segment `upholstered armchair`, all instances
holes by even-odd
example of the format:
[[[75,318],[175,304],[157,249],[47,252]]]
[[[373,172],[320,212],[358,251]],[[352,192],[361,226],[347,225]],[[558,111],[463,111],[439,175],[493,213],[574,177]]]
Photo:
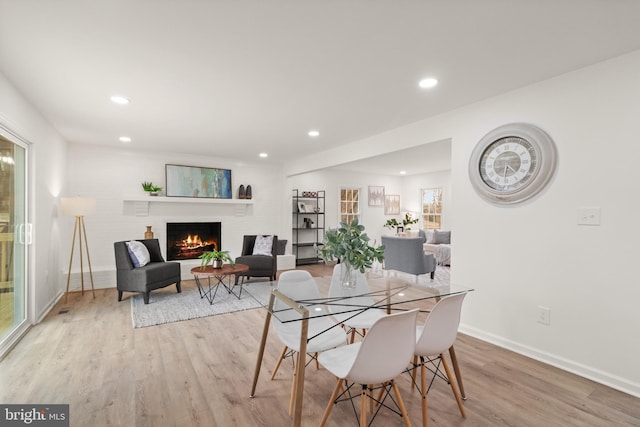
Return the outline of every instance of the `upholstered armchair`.
[[[176,262],[166,262],[162,256],[159,243],[157,239],[144,239],[136,241],[143,244],[147,248],[149,259],[145,265],[138,267],[135,266],[130,253],[126,241],[115,242],[114,246],[117,274],[117,279],[118,301],[122,300],[123,291],[132,292],[139,292],[143,293],[145,305],[149,303],[149,296],[151,291],[157,289],[176,283],[177,292],[181,293],[181,278],[180,263]]]
[[[270,280],[276,281],[277,263],[277,255],[278,239],[276,235],[272,235],[272,243],[269,253],[256,254],[255,246],[258,235],[245,235],[243,241],[243,246],[241,255],[235,259],[235,263],[245,264],[249,266],[249,271],[235,274],[235,283],[238,284],[240,277],[245,276],[247,280],[253,277],[269,277]],[[259,236],[263,238],[266,236]]]
[[[394,270],[407,273],[418,276],[424,274],[430,273],[430,278],[433,280],[436,268],[436,261],[433,254],[425,254],[423,247],[423,237],[407,237],[381,236],[381,241],[385,248],[384,253],[384,270]]]

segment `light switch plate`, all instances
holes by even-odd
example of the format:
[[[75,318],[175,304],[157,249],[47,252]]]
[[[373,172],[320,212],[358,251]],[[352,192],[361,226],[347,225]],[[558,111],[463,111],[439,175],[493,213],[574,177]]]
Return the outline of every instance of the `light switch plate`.
[[[601,225],[601,209],[598,207],[581,207],[577,209],[577,225]]]

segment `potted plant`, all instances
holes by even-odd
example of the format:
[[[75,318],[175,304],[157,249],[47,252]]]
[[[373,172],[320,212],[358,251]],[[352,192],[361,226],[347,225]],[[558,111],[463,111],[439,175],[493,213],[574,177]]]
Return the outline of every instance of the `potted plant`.
[[[399,225],[398,221],[394,218],[390,218],[392,219],[388,219],[384,225],[384,227],[390,229],[395,230],[398,225]]]
[[[408,230],[411,228],[410,225],[418,223],[419,218],[413,218],[413,214],[410,212],[406,212],[402,220],[402,226],[403,230]],[[390,218],[392,219],[388,219],[384,225],[384,227],[392,230],[396,228],[401,225],[395,218]]]
[[[384,246],[373,247],[369,243],[370,239],[364,231],[364,226],[358,223],[358,219],[354,219],[351,223],[341,222],[339,228],[335,229],[330,229],[325,233],[323,247],[319,249],[320,257],[325,261],[330,261],[338,258],[341,265],[341,280],[343,285],[350,287],[355,286],[355,275],[353,275],[354,269],[364,273],[366,268],[371,268],[374,261],[382,262],[384,254]]]
[[[234,263],[228,252],[229,251],[223,251],[213,250],[204,252],[198,257],[202,260],[201,265],[201,269],[204,269],[210,262],[213,268],[217,269],[222,267],[227,260],[233,267]]]
[[[143,190],[147,192],[152,196],[157,196],[158,192],[162,190],[162,187],[157,186],[150,182],[145,181],[141,183]]]

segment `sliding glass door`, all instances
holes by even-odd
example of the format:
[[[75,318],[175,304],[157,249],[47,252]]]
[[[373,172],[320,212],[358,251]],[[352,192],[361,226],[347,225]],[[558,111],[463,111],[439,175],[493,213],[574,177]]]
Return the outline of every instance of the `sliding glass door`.
[[[31,233],[26,216],[26,153],[27,147],[13,142],[0,133],[0,354],[4,353],[6,345],[16,330],[26,322],[26,255]]]

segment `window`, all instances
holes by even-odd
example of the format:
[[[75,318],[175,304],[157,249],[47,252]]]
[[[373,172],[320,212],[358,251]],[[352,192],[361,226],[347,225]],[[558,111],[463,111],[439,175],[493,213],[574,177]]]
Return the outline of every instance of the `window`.
[[[359,194],[360,190],[357,188],[341,188],[340,195],[340,221],[350,222],[354,219],[360,219],[359,217],[360,213],[359,208]]]
[[[440,229],[442,224],[442,188],[436,188],[434,189],[422,189],[422,228],[425,230]]]

